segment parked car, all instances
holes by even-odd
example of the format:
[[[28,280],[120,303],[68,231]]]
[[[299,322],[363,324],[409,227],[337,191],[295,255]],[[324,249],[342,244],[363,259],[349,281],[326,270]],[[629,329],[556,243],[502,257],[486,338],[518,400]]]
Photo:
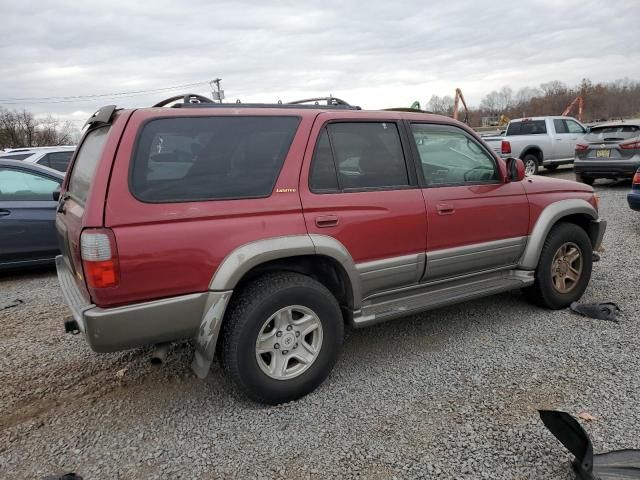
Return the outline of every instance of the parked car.
[[[23,161],[43,165],[64,173],[67,169],[71,159],[75,150],[75,146],[62,146],[60,147],[56,147],[34,150],[31,156],[25,158]]]
[[[485,137],[484,141],[502,158],[513,157],[521,158],[524,162],[527,175],[537,174],[540,165],[550,170],[556,169],[559,165],[573,163],[576,144],[582,140],[587,131],[586,127],[573,118],[561,116],[547,116],[515,119],[510,121],[503,136]]]
[[[55,214],[57,203],[54,199],[54,192],[59,189],[64,177],[60,172],[40,165],[25,163],[21,161],[0,159],[0,269],[9,269],[53,263],[56,255],[60,253],[58,246],[55,225]]]
[[[630,193],[629,193],[627,197],[630,208],[634,210],[640,211],[640,167],[636,172],[632,180],[632,189]]]
[[[590,279],[594,249],[598,248],[607,225],[598,216],[598,200],[591,187],[573,182],[542,177],[525,178],[522,160],[499,158],[464,124],[440,115],[391,111],[363,111],[350,106],[201,104],[178,104],[179,108],[101,109],[93,115],[62,188],[57,222],[62,254],[56,261],[60,283],[73,317],[65,322],[67,331],[83,332],[90,346],[99,353],[192,338],[196,347],[192,367],[199,377],[205,377],[217,352],[225,371],[246,394],[259,402],[278,403],[293,400],[314,390],[330,373],[342,344],[344,323],[361,327],[449,304],[520,288],[532,302],[553,309],[564,308],[581,297]]]
[[[0,154],[0,159],[9,159],[22,160],[26,162],[33,163],[49,167],[61,172],[66,172],[68,165],[75,150],[75,146],[55,146],[53,147],[36,147],[16,149]]]
[[[592,127],[588,135],[575,147],[575,165],[576,181],[592,185],[597,178],[607,178],[612,179],[631,178],[640,166],[640,123],[616,122]]]

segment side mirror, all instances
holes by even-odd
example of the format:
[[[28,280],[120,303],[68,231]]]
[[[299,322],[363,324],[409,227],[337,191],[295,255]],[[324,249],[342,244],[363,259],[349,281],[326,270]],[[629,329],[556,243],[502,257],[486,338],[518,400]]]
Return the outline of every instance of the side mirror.
[[[53,198],[54,201],[57,202],[59,201],[61,190],[59,186],[52,194]]]
[[[585,134],[587,134],[591,132],[591,128],[593,127],[589,126],[586,126],[585,129]]]
[[[507,177],[508,181],[512,182],[521,181],[525,178],[525,167],[524,162],[520,159],[509,157],[506,161]]]

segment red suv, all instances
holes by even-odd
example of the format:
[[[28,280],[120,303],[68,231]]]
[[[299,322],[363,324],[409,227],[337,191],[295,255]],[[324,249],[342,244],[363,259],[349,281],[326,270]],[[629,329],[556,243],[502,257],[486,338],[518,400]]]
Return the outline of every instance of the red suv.
[[[73,318],[66,321],[67,331],[81,331],[95,352],[107,352],[192,338],[195,344],[194,371],[203,378],[217,353],[227,374],[249,397],[268,404],[289,401],[313,391],[331,371],[340,350],[345,323],[360,327],[449,304],[519,288],[532,302],[558,310],[581,297],[590,279],[594,251],[599,247],[606,225],[598,216],[598,199],[589,185],[535,176],[525,178],[521,160],[498,158],[469,127],[450,118],[418,112],[366,111],[346,105],[259,105],[191,103],[187,100],[170,108],[117,109],[108,105],[92,115],[60,194],[57,219],[62,255],[56,259],[59,279]]]

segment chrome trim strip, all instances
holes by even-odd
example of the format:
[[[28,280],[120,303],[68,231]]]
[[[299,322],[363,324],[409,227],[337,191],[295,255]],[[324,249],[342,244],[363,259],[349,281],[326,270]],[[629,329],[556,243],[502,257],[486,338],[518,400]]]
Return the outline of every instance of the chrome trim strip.
[[[427,251],[427,267],[423,280],[432,280],[455,276],[462,274],[502,267],[517,262],[525,247],[528,237],[522,236],[463,246],[432,251]]]
[[[355,327],[362,327],[408,315],[502,292],[520,288],[530,285],[534,282],[533,272],[516,270],[510,270],[479,275],[475,275],[468,279],[443,282],[433,285],[420,285],[412,294],[408,295],[403,292],[397,292],[365,301],[361,312],[355,312],[352,322]]]
[[[425,253],[414,254],[376,260],[358,264],[357,263],[356,268],[361,278],[363,295],[367,296],[374,292],[386,290],[396,287],[414,284],[418,282],[423,273],[425,264]]]

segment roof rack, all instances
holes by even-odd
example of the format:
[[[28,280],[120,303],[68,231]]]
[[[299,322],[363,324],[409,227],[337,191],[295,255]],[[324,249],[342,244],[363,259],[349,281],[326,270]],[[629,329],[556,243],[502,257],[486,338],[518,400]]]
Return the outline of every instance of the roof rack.
[[[186,94],[184,95],[177,95],[158,102],[152,107],[163,107],[182,99],[183,103],[177,103],[171,106],[173,108],[272,108],[295,109],[336,109],[361,110],[360,106],[353,106],[341,99],[333,97],[321,97],[306,99],[285,103],[280,102],[276,103],[241,103],[239,100],[234,103],[216,103],[209,98],[196,94]],[[309,102],[315,102],[310,105]],[[326,102],[322,105],[320,102]]]

